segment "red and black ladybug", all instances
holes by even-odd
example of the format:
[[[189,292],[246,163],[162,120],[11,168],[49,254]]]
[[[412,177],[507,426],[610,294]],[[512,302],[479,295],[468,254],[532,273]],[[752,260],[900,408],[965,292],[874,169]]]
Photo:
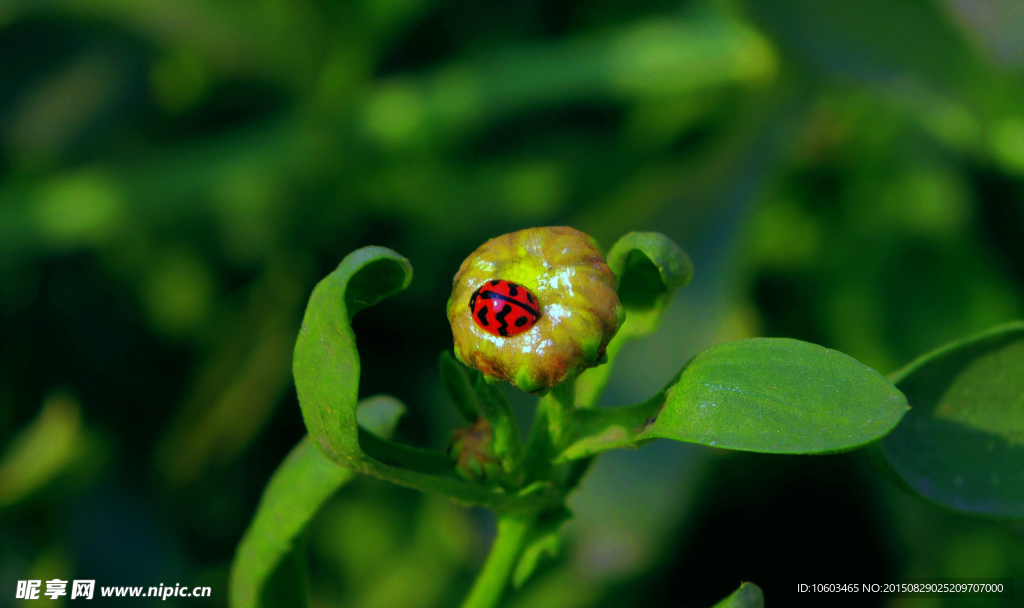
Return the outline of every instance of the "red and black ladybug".
[[[474,292],[468,304],[476,324],[484,330],[492,334],[507,337],[517,335],[530,329],[537,321],[540,315],[539,303],[534,295],[525,287],[506,280],[494,279],[486,282]]]

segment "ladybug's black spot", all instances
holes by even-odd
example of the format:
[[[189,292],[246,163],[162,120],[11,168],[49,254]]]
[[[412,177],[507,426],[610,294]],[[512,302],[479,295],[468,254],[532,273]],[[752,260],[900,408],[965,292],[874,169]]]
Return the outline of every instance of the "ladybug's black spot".
[[[518,291],[517,286],[513,283],[508,283],[508,287],[509,295],[513,297],[514,297],[518,295]]]
[[[477,314],[478,319],[479,319],[482,326],[489,326],[489,322],[487,318],[487,307],[483,305],[480,309]]]
[[[526,297],[529,303],[534,303],[534,299],[530,292],[527,291],[526,293]]]
[[[514,323],[517,327],[521,327],[525,325],[529,319],[525,316],[520,316],[520,317],[516,319]]]
[[[490,281],[491,286],[497,286],[500,282],[501,281],[496,279]]]
[[[501,310],[496,316],[497,321],[501,324],[498,329],[499,334],[504,337],[508,337],[507,327],[508,329],[508,324],[505,318],[512,310],[512,306],[510,304],[506,303]]]

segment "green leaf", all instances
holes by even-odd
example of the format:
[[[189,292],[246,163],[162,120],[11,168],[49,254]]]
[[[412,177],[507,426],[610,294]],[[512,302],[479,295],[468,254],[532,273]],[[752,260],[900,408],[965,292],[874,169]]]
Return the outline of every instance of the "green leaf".
[[[354,477],[353,472],[330,461],[316,449],[310,437],[306,436],[292,450],[272,476],[263,493],[255,515],[238,547],[230,575],[231,604],[233,608],[255,608],[259,606],[303,606],[306,602],[300,556],[295,554],[294,545],[302,531],[324,503],[341,487]],[[361,401],[357,409],[357,417],[366,430],[389,438],[405,410],[404,405],[392,396],[380,395]]]
[[[721,345],[697,355],[663,391],[645,403],[623,408],[603,408],[579,411],[560,460],[579,458],[611,448],[632,447],[648,439],[665,438],[731,449],[771,453],[831,453],[859,448],[887,434],[898,422],[907,409],[905,397],[881,375],[845,354],[819,346],[790,339],[754,338]]]
[[[486,418],[491,424],[494,440],[494,452],[502,460],[502,466],[506,473],[510,473],[517,468],[522,458],[522,441],[519,428],[510,405],[507,400],[497,387],[487,381],[483,374],[477,374],[474,386],[480,406]]]
[[[908,409],[905,397],[881,375],[845,354],[813,344],[790,339],[756,338],[721,345],[699,355],[687,366],[678,383],[668,391],[665,407],[652,427],[651,435],[741,450],[780,453],[821,453],[841,451],[860,447],[883,436],[893,428]]]
[[[576,403],[578,407],[593,407],[608,380],[614,361],[625,344],[656,330],[676,290],[687,285],[693,277],[693,265],[686,253],[667,236],[654,232],[630,232],[617,241],[606,257],[609,266],[615,275],[618,295],[626,313],[625,322],[607,348],[608,364],[592,368],[579,377],[576,384]]]
[[[455,359],[449,351],[443,351],[439,359],[439,369],[444,389],[450,400],[466,421],[470,423],[475,422],[480,414],[480,408],[476,393],[473,387],[474,375],[475,370],[469,370]]]
[[[351,319],[358,311],[406,288],[411,280],[412,269],[407,260],[391,250],[379,247],[365,247],[347,256],[336,269],[316,286],[310,298],[296,344],[293,363],[293,372],[303,417],[310,435],[320,448],[334,461],[358,471],[365,457],[359,445],[356,412],[360,365]]]
[[[943,507],[979,516],[1003,519],[1024,519],[1024,322],[1015,322],[946,346],[923,356],[893,374],[893,381],[905,393],[912,408],[902,423],[881,442],[881,450],[894,474],[912,491]]]
[[[562,526],[572,518],[572,513],[563,506],[541,517],[534,525],[526,542],[513,573],[512,584],[515,589],[521,588],[533,574],[544,556],[556,557],[561,547],[560,533]]]
[[[642,312],[663,309],[674,290],[683,287],[689,283],[693,275],[693,265],[686,253],[675,243],[665,235],[655,232],[631,232],[619,239],[608,253],[607,262],[616,277],[617,291],[621,302],[628,311]]]
[[[356,413],[357,421],[360,427],[382,438],[390,438],[394,433],[400,419],[406,412],[406,407],[397,399],[389,395],[377,395],[363,400],[359,402]]]
[[[270,608],[285,606],[292,608],[305,608],[309,605],[307,589],[307,571],[301,544],[285,556],[267,579],[259,595],[259,606]],[[235,606],[240,604],[231,604]]]
[[[271,478],[260,501],[254,518],[239,544],[230,574],[230,599],[233,608],[254,608],[266,605],[263,600],[263,591],[268,581],[292,550],[294,541],[326,500],[353,477],[354,473],[331,462],[316,449],[308,435],[292,450]]]
[[[435,492],[466,505],[484,505],[500,511],[537,511],[558,500],[552,491],[523,497],[506,493],[500,488],[467,482],[455,477],[453,463],[443,454],[409,447],[382,439],[371,433],[360,433],[356,417],[356,401],[359,383],[360,361],[350,320],[358,311],[404,289],[411,282],[412,270],[408,260],[391,250],[381,247],[366,247],[349,254],[335,270],[315,287],[309,301],[295,348],[293,372],[303,417],[313,442],[330,460],[349,469],[424,491]],[[397,380],[402,370],[393,370]]]
[[[733,593],[713,606],[712,608],[764,608],[764,599],[762,591],[757,585],[749,582],[745,582]]]

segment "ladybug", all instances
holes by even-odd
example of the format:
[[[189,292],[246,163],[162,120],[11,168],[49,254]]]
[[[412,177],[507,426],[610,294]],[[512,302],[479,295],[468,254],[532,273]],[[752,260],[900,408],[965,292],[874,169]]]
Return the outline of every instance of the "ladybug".
[[[517,335],[529,330],[537,321],[540,316],[539,304],[535,296],[523,286],[506,280],[494,279],[486,282],[474,292],[468,303],[474,320],[479,327],[491,334],[506,337]]]

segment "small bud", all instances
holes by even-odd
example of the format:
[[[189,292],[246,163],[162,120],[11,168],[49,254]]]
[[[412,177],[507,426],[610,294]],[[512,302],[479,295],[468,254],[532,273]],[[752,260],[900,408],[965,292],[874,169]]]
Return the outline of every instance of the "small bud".
[[[460,361],[483,372],[488,377],[509,382],[527,392],[542,391],[573,378],[586,369],[604,361],[606,347],[623,322],[625,314],[615,290],[615,278],[593,238],[568,226],[528,229],[500,236],[485,243],[464,261],[455,277],[452,294],[448,302],[448,317],[452,327],[456,354]]]
[[[464,478],[477,481],[497,478],[502,473],[501,462],[494,452],[493,445],[493,434],[491,424],[484,418],[480,418],[470,426],[454,430],[448,452],[450,457],[455,461],[457,473]]]

